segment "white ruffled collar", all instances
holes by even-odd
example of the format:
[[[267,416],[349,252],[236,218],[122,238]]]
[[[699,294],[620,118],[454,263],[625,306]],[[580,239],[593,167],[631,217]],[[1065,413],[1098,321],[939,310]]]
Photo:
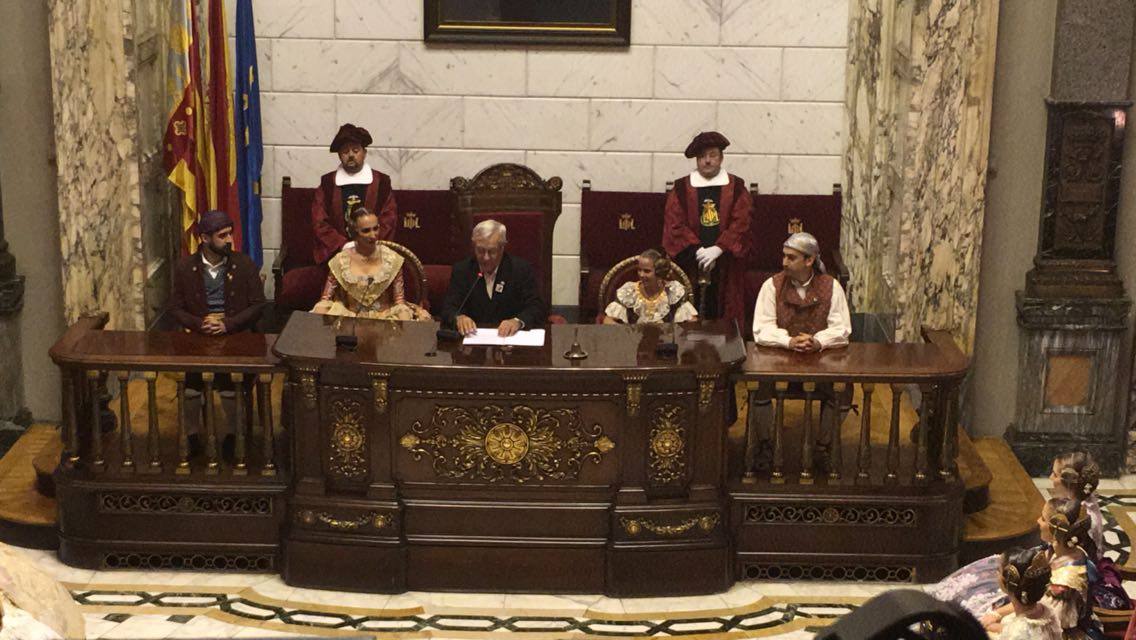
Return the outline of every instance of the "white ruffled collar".
[[[353,185],[369,185],[373,180],[373,174],[371,166],[365,162],[362,168],[355,174],[350,174],[340,165],[336,171],[335,184],[338,186]]]
[[[706,179],[696,170],[690,173],[690,183],[692,187],[697,188],[719,186],[726,186],[729,182],[729,175],[725,167],[721,167],[717,175],[710,179]]]

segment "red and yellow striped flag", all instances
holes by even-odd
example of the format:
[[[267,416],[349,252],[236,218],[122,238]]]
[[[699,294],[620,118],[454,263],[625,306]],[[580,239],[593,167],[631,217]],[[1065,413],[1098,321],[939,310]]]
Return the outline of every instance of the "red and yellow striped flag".
[[[232,68],[229,56],[223,0],[209,0],[207,52],[209,71],[209,112],[208,123],[212,149],[207,171],[211,179],[210,208],[225,211],[234,222],[232,246],[238,250],[242,247],[242,234],[237,185],[236,141],[234,137],[234,122]]]

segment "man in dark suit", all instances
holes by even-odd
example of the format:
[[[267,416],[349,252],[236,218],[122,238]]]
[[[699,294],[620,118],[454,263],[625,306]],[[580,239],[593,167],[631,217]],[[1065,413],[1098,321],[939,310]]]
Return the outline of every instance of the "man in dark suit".
[[[523,329],[531,329],[543,325],[547,314],[544,302],[539,297],[531,265],[517,257],[506,254],[507,235],[505,226],[496,220],[484,220],[474,227],[471,237],[474,255],[453,265],[450,283],[441,311],[442,321],[464,335],[472,334],[478,325],[497,326],[499,336],[510,336]]]
[[[255,263],[246,255],[231,250],[233,222],[224,211],[209,211],[202,215],[197,224],[199,247],[197,251],[179,261],[174,269],[173,288],[167,304],[168,313],[187,331],[216,336],[253,330],[266,304],[262,281]],[[201,436],[202,398],[203,381],[200,373],[186,373],[185,420],[190,457],[201,455],[204,448]],[[229,374],[217,374],[213,388],[221,392],[222,403],[229,420],[222,423],[219,431],[224,434],[221,450],[223,459],[232,460],[234,455],[235,389]],[[253,376],[246,376],[245,388],[251,388]]]

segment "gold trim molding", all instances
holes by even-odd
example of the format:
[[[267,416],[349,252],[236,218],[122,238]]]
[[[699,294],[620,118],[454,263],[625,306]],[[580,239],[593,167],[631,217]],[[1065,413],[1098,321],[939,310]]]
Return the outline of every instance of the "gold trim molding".
[[[683,520],[675,524],[664,524],[645,518],[633,518],[621,517],[620,522],[625,532],[631,536],[639,536],[644,530],[661,537],[675,537],[686,533],[697,526],[704,532],[708,533],[714,530],[720,522],[720,516],[717,512],[704,515],[696,516]]]

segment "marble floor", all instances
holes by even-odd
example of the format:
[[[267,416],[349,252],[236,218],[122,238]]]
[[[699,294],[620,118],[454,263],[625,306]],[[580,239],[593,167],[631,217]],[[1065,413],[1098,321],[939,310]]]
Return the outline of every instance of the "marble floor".
[[[750,582],[737,584],[727,593],[698,597],[621,599],[592,595],[525,595],[410,592],[393,596],[302,589],[288,586],[275,574],[164,572],[97,572],[64,566],[50,551],[22,550],[28,557],[67,586],[84,612],[88,638],[245,638],[300,637],[435,638],[492,639],[521,634],[527,639],[682,636],[692,638],[812,638],[815,632],[874,595],[898,586],[893,584],[790,582]],[[1136,475],[1102,482],[1100,492],[1107,515],[1106,540],[1109,555],[1120,565],[1130,564],[1130,541],[1136,534]],[[1039,489],[1048,490],[1048,480],[1038,479]],[[1129,593],[1136,593],[1136,583],[1129,583]]]

